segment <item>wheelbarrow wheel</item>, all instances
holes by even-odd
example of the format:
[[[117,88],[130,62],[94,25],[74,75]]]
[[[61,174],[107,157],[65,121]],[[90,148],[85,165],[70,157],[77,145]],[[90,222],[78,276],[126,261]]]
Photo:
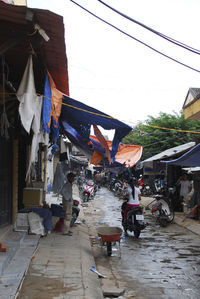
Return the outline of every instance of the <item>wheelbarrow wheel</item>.
[[[107,244],[107,252],[108,256],[111,256],[112,254],[112,243],[111,242],[107,242],[106,246]]]

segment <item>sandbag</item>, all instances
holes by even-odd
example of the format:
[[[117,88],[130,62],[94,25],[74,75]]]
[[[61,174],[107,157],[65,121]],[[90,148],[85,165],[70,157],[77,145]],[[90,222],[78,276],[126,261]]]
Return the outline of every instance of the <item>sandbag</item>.
[[[38,234],[43,236],[45,235],[45,231],[42,221],[43,223],[43,219],[37,214],[33,212],[29,212],[31,213],[28,213],[28,215],[29,227],[30,227],[29,232],[31,234]]]

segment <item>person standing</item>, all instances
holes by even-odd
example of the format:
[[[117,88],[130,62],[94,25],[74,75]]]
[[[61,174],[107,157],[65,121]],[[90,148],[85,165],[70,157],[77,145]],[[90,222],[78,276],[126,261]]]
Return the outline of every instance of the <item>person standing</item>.
[[[193,192],[191,197],[189,206],[192,213],[192,216],[195,216],[195,219],[198,219],[200,216],[199,214],[195,215],[198,210],[199,212],[200,206],[200,172],[198,171],[194,173],[193,180]]]
[[[70,224],[72,216],[72,206],[73,202],[72,195],[72,184],[74,180],[75,176],[74,173],[70,172],[67,174],[67,178],[63,186],[61,191],[63,208],[64,212],[64,227],[63,234],[66,235],[70,236],[73,234],[72,231],[68,230],[70,229]]]
[[[102,177],[100,172],[97,172],[95,175],[95,182],[97,185],[99,189],[101,187],[101,183]]]
[[[181,176],[177,182],[178,185],[180,185],[180,200],[181,204],[185,204],[187,200],[187,196],[191,190],[191,183],[188,178],[187,174],[184,174],[182,178]]]

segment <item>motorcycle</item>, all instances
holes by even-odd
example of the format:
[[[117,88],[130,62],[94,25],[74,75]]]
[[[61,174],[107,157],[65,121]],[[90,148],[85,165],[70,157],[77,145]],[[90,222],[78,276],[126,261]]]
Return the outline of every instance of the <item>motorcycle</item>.
[[[77,181],[77,185],[78,185],[79,192],[82,192],[83,188],[83,184],[85,184],[86,180],[84,177],[79,177]]]
[[[144,196],[148,197],[153,195],[153,192],[150,186],[149,185],[144,183],[142,186],[139,186],[141,193],[142,196]]]
[[[171,202],[170,193],[169,196],[165,196],[161,194],[157,194],[153,196],[153,198],[155,198],[148,206],[154,202],[156,201],[156,203],[152,205],[151,210],[151,212],[152,216],[156,218],[156,222],[157,222],[161,225],[159,226],[165,227],[174,220],[174,211],[172,207]],[[171,191],[170,189],[169,191]]]
[[[83,202],[86,202],[90,200],[93,200],[95,195],[95,190],[93,185],[89,185],[87,182],[83,184],[82,192],[81,196],[83,200]]]
[[[98,187],[96,183],[91,180],[89,180],[88,182],[87,180],[87,185],[95,187],[94,188],[94,193],[95,195],[98,190]]]
[[[120,197],[124,195],[125,195],[126,185],[126,183],[121,181],[117,181],[115,184],[114,190],[114,194],[115,196]]]
[[[110,191],[113,191],[114,193],[116,180],[115,178],[112,178],[108,187]]]
[[[145,227],[149,224],[144,222],[143,207],[141,206],[132,207],[127,213],[127,218],[128,219],[124,220],[124,215],[126,207],[127,202],[129,200],[126,200],[126,202],[123,203],[121,207],[122,221],[122,225],[126,235],[127,233],[127,231],[134,232],[134,236],[137,238],[139,238],[141,231],[145,229]]]

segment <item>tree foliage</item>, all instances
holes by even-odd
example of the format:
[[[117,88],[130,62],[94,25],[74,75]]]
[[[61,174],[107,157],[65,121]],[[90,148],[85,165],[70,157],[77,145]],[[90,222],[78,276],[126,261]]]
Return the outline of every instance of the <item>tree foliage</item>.
[[[140,123],[123,139],[123,143],[128,144],[143,145],[143,150],[142,161],[165,150],[179,145],[193,141],[196,141],[197,138],[200,138],[200,134],[196,133],[196,134],[192,133],[180,132],[174,130],[179,130],[200,132],[200,121],[196,120],[185,120],[183,114],[179,114],[174,112],[173,114],[167,114],[161,112],[157,118],[149,116],[145,123]],[[147,125],[162,127],[163,128],[175,129],[173,130],[166,130],[154,128]]]

